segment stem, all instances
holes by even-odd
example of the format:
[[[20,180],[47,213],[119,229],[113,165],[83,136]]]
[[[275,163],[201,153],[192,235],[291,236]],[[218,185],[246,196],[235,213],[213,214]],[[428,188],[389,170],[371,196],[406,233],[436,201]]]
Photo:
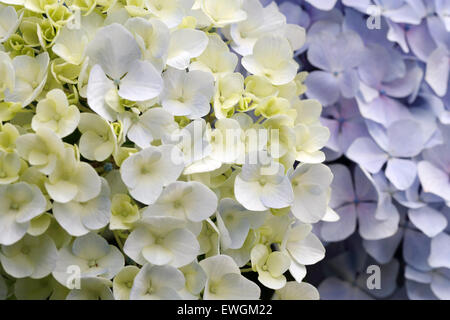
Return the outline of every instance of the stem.
[[[253,272],[255,271],[251,268],[244,268],[240,270],[242,272],[240,273],[249,272]]]
[[[211,24],[211,25],[207,27],[204,31],[204,32],[209,33],[209,31],[213,28],[213,24]]]
[[[77,106],[80,110],[81,111],[88,112],[92,112],[92,110],[88,108],[81,104],[78,104]]]
[[[120,249],[123,253],[123,244],[121,240],[120,239],[119,235],[118,235],[116,230],[113,231],[114,237],[116,241],[119,246]]]

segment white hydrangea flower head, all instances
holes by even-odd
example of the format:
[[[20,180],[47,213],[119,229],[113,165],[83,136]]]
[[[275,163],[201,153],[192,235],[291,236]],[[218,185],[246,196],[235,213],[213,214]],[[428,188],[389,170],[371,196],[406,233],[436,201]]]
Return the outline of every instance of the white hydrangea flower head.
[[[273,299],[317,299],[317,290],[303,281],[308,266],[324,258],[324,248],[312,232],[314,223],[339,220],[339,215],[329,208],[332,173],[324,164],[324,148],[330,132],[320,122],[322,107],[316,100],[304,100],[306,72],[299,72],[298,54],[305,42],[305,29],[289,24],[275,2],[265,5],[258,0],[202,0],[58,1],[0,0],[0,194],[0,299],[118,299],[260,299],[262,290],[275,290]],[[254,272],[247,279],[243,272]],[[73,271],[80,276],[73,280]]]

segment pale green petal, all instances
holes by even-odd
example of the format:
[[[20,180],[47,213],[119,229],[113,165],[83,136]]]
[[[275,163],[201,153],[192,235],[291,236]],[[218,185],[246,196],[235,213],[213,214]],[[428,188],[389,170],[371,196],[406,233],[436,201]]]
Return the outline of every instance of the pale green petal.
[[[129,300],[131,290],[134,280],[140,269],[135,266],[126,266],[114,277],[113,284],[113,290],[114,296],[116,300]]]

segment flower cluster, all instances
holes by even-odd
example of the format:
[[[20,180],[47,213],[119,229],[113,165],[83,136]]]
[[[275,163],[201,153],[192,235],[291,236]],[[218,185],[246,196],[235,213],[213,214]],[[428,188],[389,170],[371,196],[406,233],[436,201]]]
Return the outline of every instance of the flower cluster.
[[[327,158],[334,176],[330,206],[342,217],[338,222],[323,222],[315,228],[316,234],[329,244],[327,258],[322,264],[325,276],[319,288],[322,298],[329,299],[403,298],[418,299],[450,299],[450,23],[450,1],[432,0],[361,1],[345,0],[339,1],[301,0],[295,1],[277,1],[288,22],[300,24],[308,30],[308,42],[296,54],[309,66],[310,76],[306,79],[307,97],[319,100],[325,107],[321,122],[331,130],[331,138],[326,147]],[[371,265],[380,265],[382,279],[381,290],[370,290],[366,285],[366,268]]]
[[[329,137],[329,129],[320,123],[321,105],[316,99],[304,99],[306,72],[298,73],[299,65],[293,54],[305,44],[305,28],[287,22],[275,2],[265,7],[257,0],[67,0],[0,0],[0,298],[37,299],[258,299],[263,286],[277,299],[318,299],[318,290],[304,281],[306,267],[324,259],[325,249],[312,230],[314,222],[339,220],[337,214],[329,208],[332,171],[322,163],[326,155],[321,151]],[[240,272],[256,276],[258,285]]]

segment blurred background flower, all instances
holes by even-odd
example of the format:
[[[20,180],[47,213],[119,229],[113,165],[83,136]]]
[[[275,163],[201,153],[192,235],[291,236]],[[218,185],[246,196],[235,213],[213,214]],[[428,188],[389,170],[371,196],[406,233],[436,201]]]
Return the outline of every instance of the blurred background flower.
[[[367,0],[363,1],[347,0],[276,0],[288,22],[307,28],[306,44],[296,52],[296,59],[311,74],[304,83],[307,87],[306,97],[318,99],[324,106],[321,122],[330,129],[331,137],[325,148],[328,163],[334,175],[330,205],[340,216],[340,221],[315,224],[313,232],[326,243],[327,257],[308,271],[307,281],[318,286],[322,299],[450,299],[450,91],[449,87],[450,61],[450,0]],[[372,265],[379,265],[381,274],[381,289],[369,289],[367,283],[371,275],[367,268]]]

